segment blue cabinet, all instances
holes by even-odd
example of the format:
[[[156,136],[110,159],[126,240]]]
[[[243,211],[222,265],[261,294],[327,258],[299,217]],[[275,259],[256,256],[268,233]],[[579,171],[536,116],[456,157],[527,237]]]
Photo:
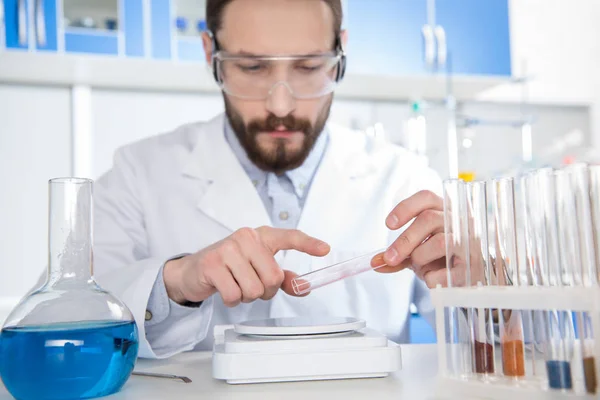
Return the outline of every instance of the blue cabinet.
[[[348,55],[348,70],[349,74],[388,76],[424,76],[448,71],[460,75],[478,75],[511,76],[511,69],[508,0],[344,0],[345,19],[344,23],[349,32]],[[189,61],[204,64],[204,53],[201,34],[206,28],[205,15],[205,0],[0,0],[5,10],[4,45],[9,50],[48,51],[134,57],[146,57],[171,61]]]
[[[385,75],[420,75],[450,71],[455,74],[468,75],[492,75],[511,76],[508,0],[381,0],[374,2],[359,0],[348,0],[346,22],[349,35],[348,54],[348,69],[349,73]]]
[[[150,0],[152,9],[151,26],[152,58],[161,59],[168,59],[180,61],[188,61],[200,63],[204,62],[204,51],[201,37],[201,33],[206,30],[205,15],[204,17],[205,0],[190,0],[186,1],[174,0],[169,1],[163,0]]]
[[[144,56],[144,15],[143,0],[109,0],[87,4],[76,0],[63,0],[63,14],[61,18],[64,22],[64,51],[72,53],[85,53],[111,55]]]
[[[508,0],[435,0],[435,22],[437,26],[443,27],[451,69],[453,74],[470,75],[488,75],[511,76],[511,65],[509,19]]]
[[[112,0],[112,10],[111,1],[97,2],[90,5],[77,0],[3,0],[5,15],[5,47],[10,50],[19,49],[34,51],[56,51],[61,52],[137,56],[145,56],[144,33],[144,0]],[[99,4],[102,9],[95,9]]]
[[[57,51],[57,9],[56,0],[0,0],[3,1],[5,21],[4,36],[6,41],[5,45],[7,49],[37,50],[44,51]]]
[[[427,72],[424,50],[422,31],[424,26],[428,24],[426,0],[380,0],[376,2],[361,0],[348,0],[345,18],[349,36],[347,49],[348,57],[348,72],[356,74],[398,75],[411,74],[419,74]]]

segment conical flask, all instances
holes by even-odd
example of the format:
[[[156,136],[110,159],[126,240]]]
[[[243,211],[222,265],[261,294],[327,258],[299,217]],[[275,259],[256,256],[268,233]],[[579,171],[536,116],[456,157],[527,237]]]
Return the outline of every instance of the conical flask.
[[[79,399],[100,397],[119,391],[130,376],[137,358],[138,348],[138,332],[132,313],[122,302],[100,287],[93,279],[93,220],[92,216],[93,198],[93,184],[91,180],[76,178],[62,178],[49,180],[49,256],[47,280],[43,286],[22,299],[7,318],[0,334],[0,376],[7,390],[18,400],[69,399]]]

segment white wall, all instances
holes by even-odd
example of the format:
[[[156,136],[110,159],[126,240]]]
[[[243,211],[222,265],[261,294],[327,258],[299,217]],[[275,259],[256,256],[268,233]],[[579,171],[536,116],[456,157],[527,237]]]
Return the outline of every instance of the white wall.
[[[150,136],[168,132],[185,123],[210,119],[224,109],[221,95],[199,95],[114,91],[92,90],[92,130],[91,177],[95,179],[111,167],[115,149],[128,143]]]
[[[8,309],[36,282],[37,277],[45,270],[47,260],[48,178],[71,175],[71,142],[70,97],[68,89],[0,85],[0,324]]]
[[[530,98],[533,102],[549,103],[586,103],[597,99],[596,85],[600,82],[599,70],[600,66],[600,0],[510,0],[511,40],[511,51],[513,72],[520,76],[525,73],[524,66],[533,79],[528,87]],[[487,100],[519,100],[521,93],[518,85],[505,85],[486,92],[479,98]]]
[[[529,100],[535,103],[566,104],[587,104],[593,106],[595,110],[592,115],[592,141],[599,150],[600,147],[600,0],[510,0],[511,38],[511,47],[513,70],[518,76],[525,73],[523,66],[527,66],[526,74],[533,78],[527,88]],[[505,85],[488,91],[480,96],[481,100],[496,101],[520,101],[522,94],[520,85]]]

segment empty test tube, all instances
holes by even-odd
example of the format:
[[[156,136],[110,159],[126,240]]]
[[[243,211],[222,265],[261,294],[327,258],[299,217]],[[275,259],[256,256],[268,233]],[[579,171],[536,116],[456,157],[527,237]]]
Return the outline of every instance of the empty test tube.
[[[358,274],[386,266],[383,260],[383,252],[387,249],[382,249],[342,262],[313,271],[297,277],[293,278],[291,282],[295,295],[303,295],[313,290],[346,278],[354,276]]]
[[[447,287],[453,287],[470,286],[471,278],[468,230],[467,195],[466,184],[463,180],[449,179],[444,181],[443,186],[444,216],[445,221],[444,225],[446,244],[446,257]],[[473,310],[457,307],[450,307],[446,316],[447,320],[446,344],[449,351],[448,368],[454,375],[459,376],[469,375],[474,371],[473,360]]]

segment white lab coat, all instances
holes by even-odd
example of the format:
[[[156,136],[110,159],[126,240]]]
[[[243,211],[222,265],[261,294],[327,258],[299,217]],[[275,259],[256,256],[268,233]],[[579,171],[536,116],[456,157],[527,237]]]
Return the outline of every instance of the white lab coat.
[[[365,319],[369,326],[384,333],[397,342],[406,342],[408,338],[409,305],[412,301],[430,322],[433,318],[427,287],[408,270],[393,274],[365,273],[316,290],[304,298],[291,297],[281,291],[270,301],[261,300],[231,308],[225,307],[217,293],[198,308],[168,328],[159,343],[148,343],[144,330],[144,320],[148,299],[160,268],[166,260],[178,254],[195,252],[229,235],[239,228],[272,225],[258,194],[224,138],[224,117],[220,115],[209,122],[186,125],[172,132],[131,144],[116,151],[113,168],[95,183],[94,273],[98,283],[124,301],[133,313],[140,330],[140,357],[166,357],[185,350],[210,350],[213,343],[212,328],[218,324],[228,324],[243,320],[286,316],[315,315],[355,316]],[[297,228],[331,244],[332,252],[322,259],[308,256],[295,251],[281,252],[276,257],[281,267],[302,274],[351,257],[386,247],[400,232],[390,232],[385,226],[386,215],[399,201],[422,189],[440,191],[441,183],[438,177],[421,159],[397,146],[379,143],[363,134],[329,125],[330,141],[313,181]]]

